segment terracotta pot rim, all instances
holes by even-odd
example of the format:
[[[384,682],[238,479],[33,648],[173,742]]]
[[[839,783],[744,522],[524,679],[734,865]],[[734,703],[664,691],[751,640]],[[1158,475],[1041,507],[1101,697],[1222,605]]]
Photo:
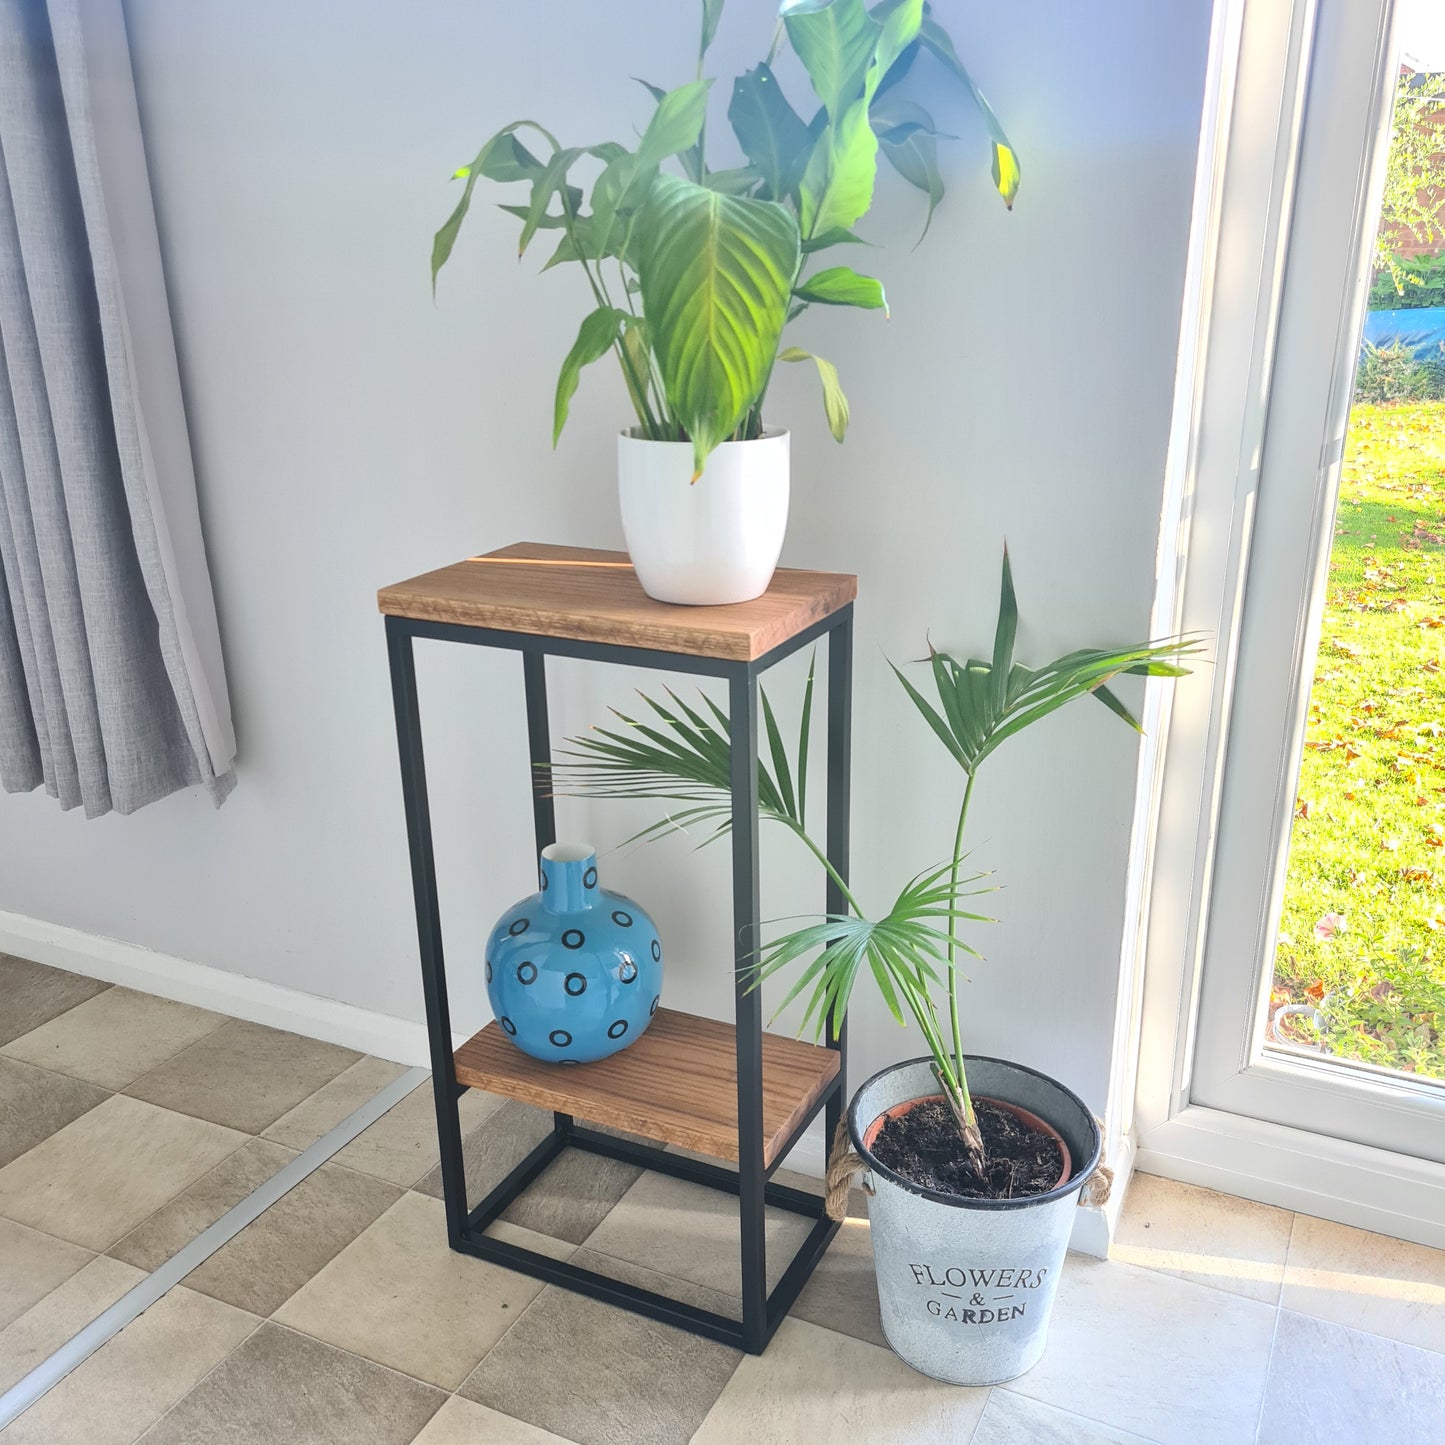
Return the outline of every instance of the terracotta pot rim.
[[[879,1070],[856,1089],[846,1115],[849,1135],[869,1171],[907,1192],[953,1208],[988,1210],[1007,1210],[1037,1207],[1077,1193],[1092,1174],[1102,1154],[1103,1142],[1090,1110],[1073,1090],[1041,1071],[1014,1061],[990,1056],[968,1055],[965,1063],[998,1064],[1041,1080],[1077,1106],[1090,1128],[1092,1146],[1086,1146],[1087,1159],[1079,1160],[1069,1150],[1072,1176],[1045,1193],[1009,1199],[983,1199],[941,1192],[911,1181],[877,1160],[868,1145],[858,1111],[859,1099],[879,1080],[903,1069],[932,1062],[928,1056],[904,1060]],[[993,1098],[993,1102],[1018,1110],[1007,1101]],[[928,1095],[904,1103],[912,1105]]]
[[[1072,1157],[1068,1144],[1057,1130],[1045,1120],[1023,1107],[992,1096],[980,1095],[975,1098],[976,1105],[986,1103],[1010,1113],[1031,1129],[1052,1138],[1060,1148],[1062,1165],[1059,1177],[1045,1190],[1037,1197],[1051,1193],[1068,1181],[1072,1171]],[[904,1101],[884,1111],[864,1131],[863,1142],[870,1150],[885,1123],[904,1116],[920,1105],[930,1102],[944,1102],[944,1094],[936,1093]]]

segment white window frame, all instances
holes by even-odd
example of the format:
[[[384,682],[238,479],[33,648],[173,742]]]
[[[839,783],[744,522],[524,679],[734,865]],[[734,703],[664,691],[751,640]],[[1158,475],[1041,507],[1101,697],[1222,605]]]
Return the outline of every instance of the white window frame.
[[[1262,727],[1253,771],[1225,760],[1240,679],[1258,679],[1263,646],[1284,647],[1298,669],[1312,667],[1317,637],[1308,625],[1311,570],[1324,565],[1364,287],[1360,238],[1378,206],[1384,139],[1379,122],[1393,87],[1393,0],[1219,0],[1181,350],[1180,380],[1161,540],[1156,627],[1206,634],[1213,666],[1152,702],[1150,724],[1164,739],[1142,780],[1154,823],[1137,852],[1135,889],[1143,943],[1142,987],[1126,990],[1133,1009],[1116,1058],[1117,1137],[1134,1167],[1445,1247],[1445,1164],[1377,1144],[1389,1134],[1366,1109],[1352,1139],[1329,1136],[1301,1123],[1310,1110],[1278,1107],[1293,1088],[1307,1098],[1321,1087],[1309,1067],[1259,1057],[1254,1027],[1261,942],[1277,902],[1272,858],[1288,820],[1307,689],[1298,679],[1275,690],[1272,715],[1255,689],[1240,692],[1240,715]],[[1285,471],[1316,498],[1312,533],[1296,550],[1293,575],[1264,609],[1276,629],[1264,642],[1242,606],[1255,525],[1272,548],[1279,536],[1258,496],[1262,461],[1272,504]],[[1285,263],[1291,227],[1309,223],[1340,239],[1334,255],[1296,263],[1287,288]],[[1268,837],[1253,827],[1253,860],[1240,848],[1240,778],[1270,793]],[[1388,1106],[1403,1104],[1418,1138],[1417,1097],[1381,1081]],[[1270,584],[1257,567],[1252,602]],[[1302,294],[1310,295],[1313,312],[1302,325]],[[1253,868],[1254,896],[1239,882]]]

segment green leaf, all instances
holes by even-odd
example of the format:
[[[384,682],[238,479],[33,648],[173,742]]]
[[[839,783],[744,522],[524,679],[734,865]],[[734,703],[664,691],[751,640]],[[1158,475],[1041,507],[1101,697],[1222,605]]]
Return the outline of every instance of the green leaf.
[[[593,240],[591,218],[581,217],[574,225],[571,232],[562,235],[554,252],[541,269],[545,272],[558,265],[583,259],[596,259],[596,249]]]
[[[818,234],[814,237],[804,238],[802,250],[805,256],[836,245],[843,244],[872,245],[868,242],[850,231],[840,229]]]
[[[840,386],[837,370],[833,363],[810,352],[791,346],[778,354],[778,360],[791,363],[809,360],[814,362],[822,388],[824,404],[830,432],[840,444],[845,438],[850,420],[849,404]]]
[[[724,7],[724,0],[702,0],[702,18],[699,54],[699,64],[703,60],[715,37]]]
[[[542,172],[532,181],[532,192],[518,244],[518,256],[524,254],[533,237],[546,218],[552,197],[560,192],[566,205],[567,199],[566,179],[569,169],[584,152],[579,148],[563,148],[554,152]]]
[[[523,155],[535,163],[534,158],[512,139],[518,129],[527,128],[537,131],[556,148],[556,141],[547,131],[534,122],[523,120],[505,126],[486,141],[472,162],[454,173],[454,179],[465,177],[466,184],[461,199],[434,238],[431,260],[432,287],[435,295],[437,275],[450,256],[462,224],[469,210],[473,192],[478,178],[488,174],[493,164],[500,174],[492,178],[503,180],[522,179],[534,173],[531,167],[521,175],[514,173],[521,169]]]
[[[1137,732],[1143,733],[1142,726],[1131,710],[1126,707],[1110,689],[1101,685],[1094,689],[1094,695],[1107,707]]]
[[[773,708],[765,690],[760,689],[760,698],[766,736],[773,762],[773,773],[785,812],[794,818],[798,816],[787,752]]]
[[[1036,670],[1011,662],[1017,627],[1017,607],[1009,559],[1005,551],[992,664],[972,659],[965,665],[949,654],[931,651],[930,662],[945,715],[941,716],[895,666],[894,672],[931,727],[965,771],[971,774],[1001,744],[1075,699],[1094,692],[1106,706],[1137,730],[1137,720],[1104,685],[1122,672],[1160,676],[1182,676],[1188,672],[1182,661],[1199,653],[1201,644],[1187,636],[1121,648],[1077,649]]]
[[[864,72],[854,99],[848,99],[842,111],[828,107],[829,122],[813,151],[799,188],[799,209],[803,233],[809,236],[835,229],[849,230],[871,207],[876,177],[878,142],[870,121],[870,108],[883,76],[918,34],[922,16],[922,0],[902,0],[877,29],[874,51]],[[844,0],[831,0],[836,6]]]
[[[543,168],[543,163],[520,143],[514,134],[508,132],[492,150],[482,165],[482,173],[489,179],[502,183],[514,182],[529,179]],[[475,168],[475,163],[458,171],[457,176],[465,175]]]
[[[923,0],[902,0],[890,8],[883,19],[882,31],[874,58],[865,81],[866,97],[871,103],[886,75],[919,37],[923,18]]]
[[[933,19],[925,17],[919,31],[919,41],[945,65],[967,89],[982,117],[990,137],[993,181],[1007,207],[1011,209],[1020,184],[1021,166],[1017,155],[991,107],[958,57],[952,41],[946,30]]]
[[[876,55],[883,28],[868,12],[862,0],[799,0],[785,9],[783,16],[789,40],[807,72],[814,89],[830,120],[836,123],[862,92],[864,78]]]
[[[897,173],[929,198],[928,214],[919,241],[927,234],[934,214],[946,191],[937,159],[937,130],[932,116],[922,107],[902,97],[888,94],[875,103],[870,112],[870,121],[879,139],[881,153]]]
[[[641,416],[646,414],[644,390],[650,367],[651,355],[645,320],[640,317],[628,315],[625,321],[621,343],[628,364],[622,368],[624,377],[635,411]]]
[[[795,288],[794,295],[809,301],[827,305],[850,306],[868,309],[882,309],[889,314],[883,285],[874,278],[862,275],[845,266],[836,266],[817,272]]]
[[[959,762],[967,766],[962,743],[955,735],[947,723],[913,685],[896,665],[890,663],[900,683],[934,732]]]
[[[994,707],[1001,712],[1006,705],[1008,682],[1017,630],[1018,612],[1008,550],[1005,544],[1002,572],[1000,603],[996,628],[992,665],[994,686]]]
[[[564,190],[557,192],[564,196],[564,210],[560,213],[546,212],[535,228],[541,230],[561,229],[568,224],[567,207],[575,217],[580,208],[583,198],[583,193],[580,187],[569,185]],[[498,203],[498,208],[526,223],[531,215],[531,205],[520,205],[508,203]]]
[[[697,143],[705,121],[707,96],[712,80],[708,78],[692,81],[662,95],[656,110],[643,135],[636,152],[638,167],[643,170],[655,166],[668,157],[687,150]]]
[[[729,195],[744,195],[753,193],[762,178],[759,171],[749,164],[741,167],[710,171],[703,177],[701,183],[710,189]]]
[[[693,440],[696,475],[700,475],[708,453],[735,430],[761,394],[770,374],[800,260],[800,237],[792,214],[777,203],[727,196],[675,176],[659,176],[654,182],[641,220],[642,250],[638,265],[643,307],[669,410]]]
[[[763,62],[735,80],[727,116],[745,156],[763,177],[769,199],[781,199],[795,191],[814,142],[809,128],[784,96],[771,68]]]
[[[557,385],[555,398],[553,443],[555,447],[567,419],[570,401],[577,389],[581,368],[603,357],[617,341],[624,323],[630,319],[627,312],[607,307],[599,307],[584,318],[575,341],[563,363]]]
[[[640,77],[633,76],[634,81],[647,90],[654,100],[659,103],[663,100],[667,93],[665,88],[656,85]]]
[[[877,139],[869,123],[867,100],[859,99],[837,123],[830,123],[813,149],[799,187],[799,211],[803,234],[809,237],[835,230],[848,231],[871,207],[876,176]]]

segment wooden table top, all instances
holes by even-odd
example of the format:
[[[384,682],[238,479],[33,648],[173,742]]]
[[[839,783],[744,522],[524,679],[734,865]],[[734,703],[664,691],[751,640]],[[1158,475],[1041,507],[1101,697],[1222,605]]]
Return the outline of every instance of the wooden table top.
[[[519,1051],[494,1020],[454,1052],[456,1076],[461,1083],[595,1123],[615,1127],[731,1161],[739,1159],[735,1031],[732,1025],[660,1007],[647,1030],[632,1045],[598,1062],[571,1066],[539,1061]],[[764,1031],[762,1040],[764,1162],[771,1166],[792,1133],[819,1100],[837,1074],[840,1058],[835,1051]]]
[[[658,602],[644,595],[626,553],[534,543],[517,543],[381,589],[377,597],[381,613],[411,619],[627,646],[736,661],[755,660],[855,599],[857,587],[854,575],[780,568],[766,593],[750,602],[717,606],[682,606]]]

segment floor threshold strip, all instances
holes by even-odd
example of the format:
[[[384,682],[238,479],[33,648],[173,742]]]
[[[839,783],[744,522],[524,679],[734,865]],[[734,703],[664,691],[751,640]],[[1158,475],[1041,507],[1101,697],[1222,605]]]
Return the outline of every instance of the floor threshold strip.
[[[0,1431],[6,1427],[84,1361],[284,1195],[320,1167],[427,1078],[428,1070],[413,1067],[393,1081],[276,1173],[135,1286],[37,1366],[0,1397]]]

